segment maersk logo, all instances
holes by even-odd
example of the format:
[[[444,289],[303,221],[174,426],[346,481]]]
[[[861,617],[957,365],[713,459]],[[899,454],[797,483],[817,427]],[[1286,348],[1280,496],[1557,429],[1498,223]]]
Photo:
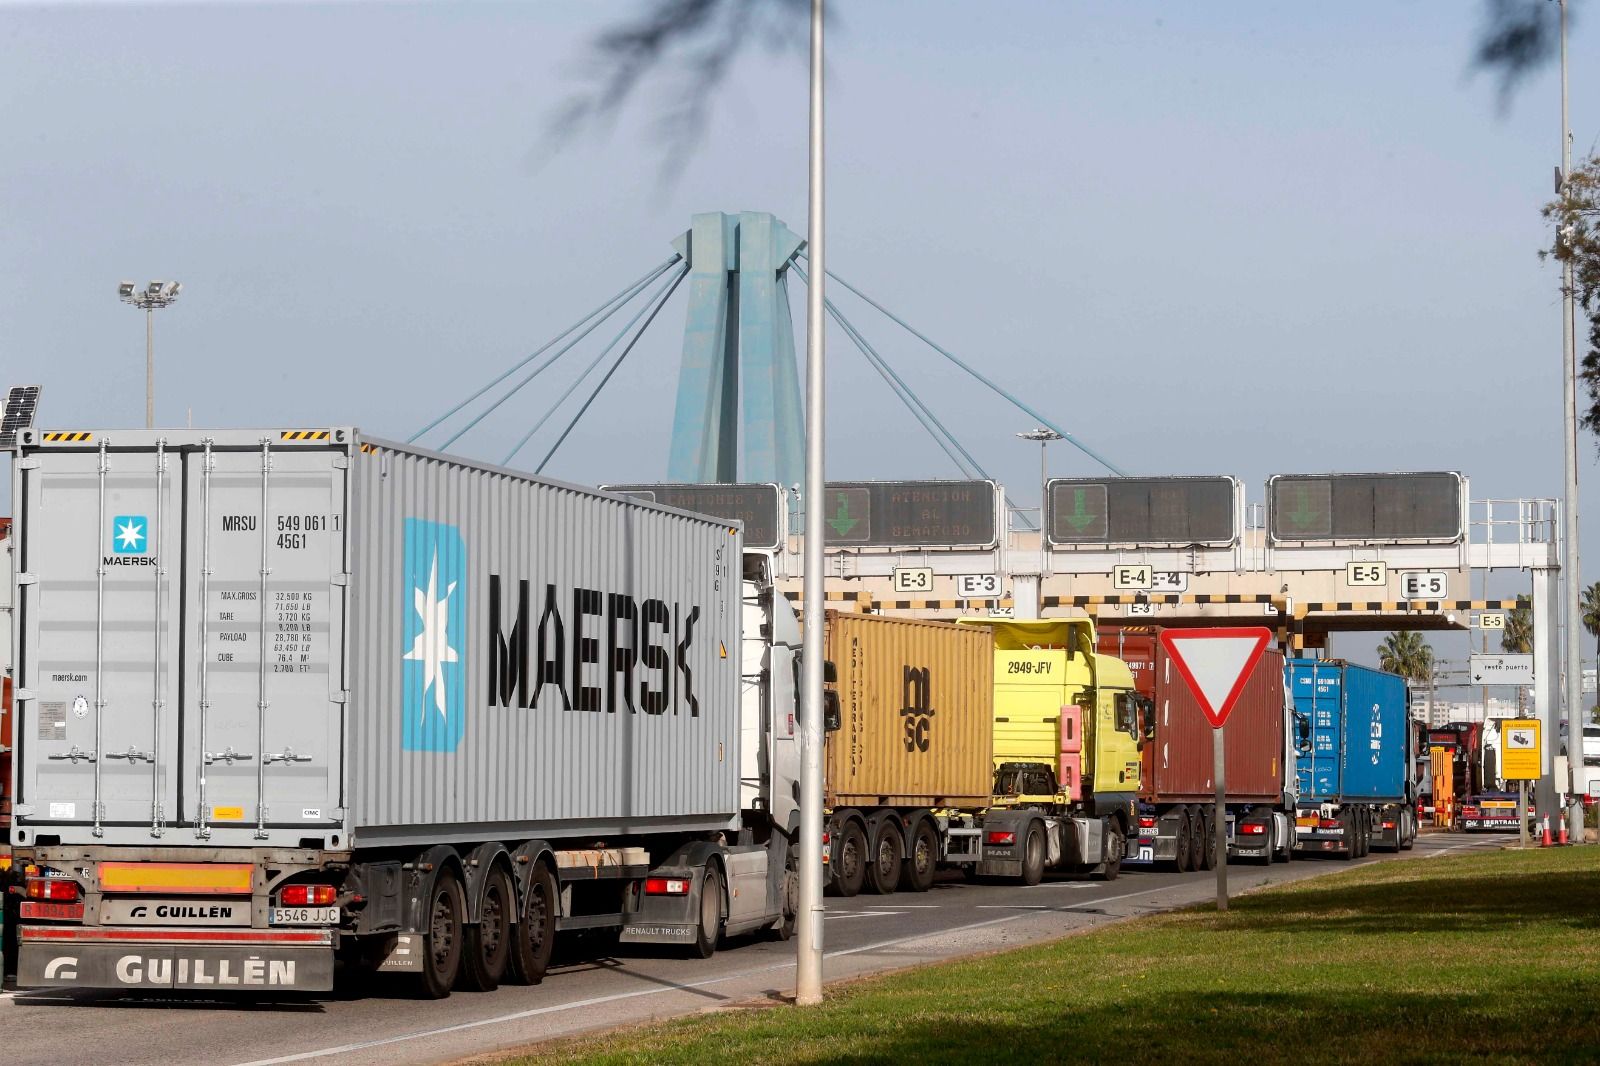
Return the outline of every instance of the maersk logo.
[[[113,518],[113,551],[117,554],[142,554],[148,552],[148,521],[146,516],[124,515]]]
[[[402,749],[412,751],[455,752],[464,735],[466,703],[464,665],[467,607],[467,558],[463,539],[456,526],[417,519],[405,519],[402,599],[405,604],[402,673]]]

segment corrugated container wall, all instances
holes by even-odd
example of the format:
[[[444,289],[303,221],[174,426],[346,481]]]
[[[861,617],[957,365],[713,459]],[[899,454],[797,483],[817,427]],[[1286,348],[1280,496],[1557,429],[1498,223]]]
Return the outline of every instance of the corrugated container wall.
[[[525,831],[642,832],[733,820],[738,810],[740,539],[726,524],[382,444],[355,462],[355,621],[351,769],[358,842],[415,835],[440,822],[473,825],[518,824]],[[415,619],[426,595],[444,596],[446,566],[453,570],[466,631],[462,647],[465,721],[450,723],[420,691],[425,663],[414,662]]]
[[[828,734],[825,765],[829,805],[968,806],[988,804],[992,789],[993,637],[990,630],[938,622],[827,612],[826,655],[835,664],[842,728]]]
[[[63,843],[272,847],[361,845],[723,828],[738,814],[740,537],[724,523],[331,430],[119,431],[56,435],[25,446],[14,469],[18,563],[30,577],[18,605],[19,687],[36,695],[19,706],[15,844],[50,834]],[[96,749],[124,757],[84,761]]]
[[[1405,681],[1400,677],[1337,660],[1294,659],[1286,664],[1297,719],[1296,728],[1304,739],[1298,764],[1301,801],[1379,800],[1392,803],[1404,799],[1409,755]]]
[[[1143,768],[1140,798],[1151,803],[1200,802],[1214,798],[1213,730],[1196,700],[1160,645],[1157,627],[1101,628],[1098,651],[1124,659],[1133,674],[1137,691],[1154,702],[1153,732],[1141,745]],[[1228,719],[1225,738],[1226,796],[1229,800],[1273,802],[1283,794],[1285,709],[1283,655],[1268,649],[1257,664]]]

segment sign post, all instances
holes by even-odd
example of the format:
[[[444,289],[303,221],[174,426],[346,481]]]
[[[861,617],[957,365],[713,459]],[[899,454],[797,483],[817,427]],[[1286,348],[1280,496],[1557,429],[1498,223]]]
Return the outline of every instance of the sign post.
[[[1502,772],[1505,780],[1518,780],[1518,806],[1519,846],[1528,847],[1527,810],[1527,781],[1539,779],[1541,771],[1541,721],[1537,719],[1509,719],[1502,724]]]
[[[1200,629],[1166,629],[1159,634],[1162,645],[1214,729],[1215,838],[1213,843],[1217,876],[1217,911],[1227,911],[1227,850],[1224,724],[1273,635],[1265,627],[1221,627]]]

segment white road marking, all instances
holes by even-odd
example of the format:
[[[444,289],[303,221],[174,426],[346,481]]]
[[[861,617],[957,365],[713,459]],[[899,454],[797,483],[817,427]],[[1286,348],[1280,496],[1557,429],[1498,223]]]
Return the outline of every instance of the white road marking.
[[[352,1043],[267,1059],[253,1060],[238,1066],[272,1066],[353,1052],[535,1017],[676,991],[690,991],[766,973],[793,969],[793,961],[738,972],[707,980],[625,992],[521,1011],[390,1037]],[[912,941],[933,938],[1014,921],[1022,915],[1005,917],[883,941],[854,948],[825,953],[825,957],[834,958],[892,947]]]

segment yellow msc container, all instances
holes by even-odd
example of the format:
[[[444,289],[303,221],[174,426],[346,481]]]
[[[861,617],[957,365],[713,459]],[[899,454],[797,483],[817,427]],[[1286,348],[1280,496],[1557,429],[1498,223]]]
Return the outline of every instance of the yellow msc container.
[[[840,703],[840,729],[827,733],[825,761],[826,801],[829,806],[881,806],[951,808],[985,806],[991,799],[994,638],[988,629],[937,622],[828,611],[825,623],[826,656],[836,671],[832,686]]]

